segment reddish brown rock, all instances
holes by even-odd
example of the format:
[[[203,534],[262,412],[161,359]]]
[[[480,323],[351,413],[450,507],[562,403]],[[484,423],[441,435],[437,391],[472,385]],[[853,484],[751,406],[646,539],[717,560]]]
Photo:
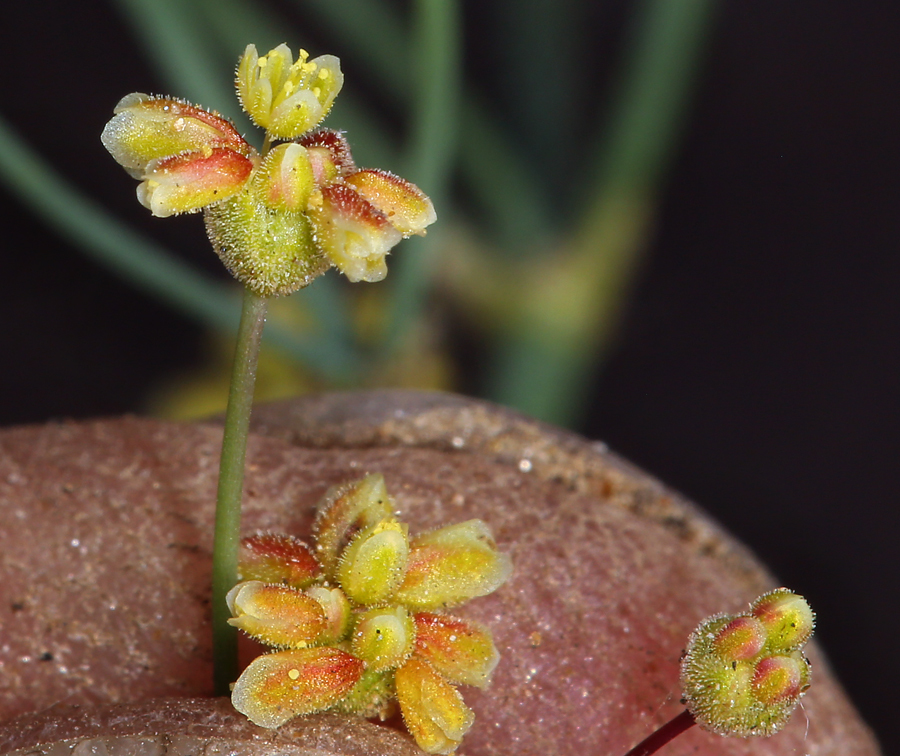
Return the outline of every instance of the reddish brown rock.
[[[694,507],[596,445],[488,405],[445,395],[398,392],[324,396],[258,409],[250,446],[244,530],[269,529],[307,535],[315,503],[329,485],[371,471],[381,471],[413,531],[474,517],[485,519],[515,562],[514,576],[495,595],[467,604],[460,613],[491,624],[503,657],[489,691],[463,689],[477,722],[462,746],[469,755],[620,754],[678,710],[677,659],[690,631],[705,615],[739,611],[757,594],[777,584],[748,553]],[[210,536],[220,433],[217,428],[127,419],[13,429],[0,433],[0,721],[57,704],[139,702],[161,696],[207,696],[211,688],[207,614]],[[877,754],[877,746],[831,676],[819,650],[812,647],[814,685],[788,729],[770,740],[727,740],[695,729],[667,748],[667,754]],[[332,717],[326,726],[336,739],[347,725]],[[0,726],[0,745],[24,724]],[[400,738],[384,747],[399,755],[410,741]],[[219,732],[248,724],[230,719]]]

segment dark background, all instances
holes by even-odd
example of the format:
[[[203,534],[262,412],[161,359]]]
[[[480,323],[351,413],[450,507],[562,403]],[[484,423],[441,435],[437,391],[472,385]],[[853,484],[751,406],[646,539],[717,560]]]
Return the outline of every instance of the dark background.
[[[900,146],[900,6],[892,2],[832,3],[809,0],[721,2],[695,108],[665,188],[657,229],[614,350],[597,374],[580,432],[598,438],[703,505],[755,549],[788,586],[807,595],[820,617],[818,635],[862,713],[886,743],[895,712],[900,665],[898,646],[898,490],[900,335]],[[147,392],[161,380],[201,359],[203,330],[91,263],[4,191],[2,206],[4,296],[0,298],[0,423],[9,424],[140,411]],[[156,222],[134,201],[133,186],[99,146],[98,135],[116,100],[125,92],[162,88],[112,6],[95,2],[48,8],[35,2],[6,17],[6,74],[0,81],[0,109],[27,140],[97,200],[210,273],[219,274],[197,217]],[[470,2],[467,56],[478,56],[502,30],[502,17]],[[614,44],[629,3],[595,3],[600,41]],[[587,87],[603,87],[609,75],[609,51],[590,59]]]

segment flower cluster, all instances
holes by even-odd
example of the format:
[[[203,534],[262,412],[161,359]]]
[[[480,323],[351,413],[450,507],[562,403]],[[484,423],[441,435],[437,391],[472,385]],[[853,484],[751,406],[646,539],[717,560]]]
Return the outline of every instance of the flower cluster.
[[[241,581],[227,596],[232,625],[277,650],[254,659],[233,687],[233,706],[259,726],[274,728],[297,716],[327,709],[385,719],[393,713],[396,700],[406,725],[423,751],[442,755],[453,752],[474,720],[454,684],[486,687],[499,658],[489,630],[479,624],[447,614],[446,609],[496,590],[512,571],[509,556],[499,553],[487,527],[481,520],[471,520],[409,538],[406,525],[398,521],[381,475],[375,474],[331,490],[320,505],[314,527],[315,550],[292,536],[264,534],[244,540],[239,572]]]
[[[325,55],[311,60],[303,49],[295,62],[287,45],[281,45],[260,58],[254,45],[248,46],[238,65],[236,85],[241,104],[254,122],[267,131],[262,154],[256,151],[224,117],[180,100],[134,93],[121,99],[100,138],[113,157],[141,182],[137,191],[139,201],[159,217],[204,210],[207,232],[215,250],[232,274],[260,296],[286,295],[306,285],[334,264],[352,281],[378,281],[386,275],[385,256],[398,241],[413,234],[423,235],[436,216],[429,198],[414,185],[384,170],[358,170],[345,139],[339,132],[316,128],[327,114],[344,81],[337,58]],[[289,139],[269,149],[270,143]]]
[[[748,612],[735,616],[718,615],[705,620],[692,634],[682,662],[682,685],[687,706],[697,722],[707,729],[725,735],[749,736],[774,734],[785,724],[810,683],[810,665],[801,650],[814,631],[815,617],[806,599],[781,587],[756,599]]]

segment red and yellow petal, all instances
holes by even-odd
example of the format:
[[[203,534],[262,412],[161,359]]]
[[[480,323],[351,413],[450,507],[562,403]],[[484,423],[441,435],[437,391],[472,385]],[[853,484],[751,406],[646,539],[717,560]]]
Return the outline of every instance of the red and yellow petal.
[[[282,584],[301,589],[310,585],[321,575],[321,568],[310,547],[303,541],[293,536],[280,534],[266,533],[249,537],[242,541],[238,569],[239,579],[243,581],[254,580],[275,584]]]
[[[439,673],[452,682],[484,688],[488,685],[492,673],[499,661],[499,655],[488,629],[476,623],[450,616],[423,612],[414,615],[416,632],[415,655],[429,662]]]
[[[233,616],[228,622],[258,640],[272,646],[294,648],[303,648],[316,642],[328,628],[325,611],[317,599],[288,586],[267,584],[257,581],[250,581],[237,584],[228,594],[226,600]]]
[[[421,749],[432,754],[450,754],[456,749],[473,722],[474,714],[465,704],[456,688],[443,679],[437,671],[426,662],[414,656],[395,672],[395,682],[398,701],[405,724]]]
[[[345,182],[350,185],[365,199],[385,215],[392,226],[398,230],[406,237],[415,234],[424,235],[426,227],[436,221],[436,214],[431,200],[417,186],[387,171],[375,169],[365,169],[347,176]]]
[[[177,214],[193,212],[233,196],[239,192],[251,174],[254,164],[251,159],[228,148],[215,148],[208,153],[192,152],[161,158],[148,163],[142,176],[144,180],[138,187],[137,193],[139,201],[157,217],[166,217]]]
[[[422,612],[453,606],[476,597],[487,595],[497,589],[511,574],[512,566],[509,556],[499,552],[488,527],[483,521],[475,519],[442,528],[414,538],[411,545],[405,578],[392,599]]]
[[[347,141],[342,133],[329,129],[319,129],[299,138],[297,142],[308,150],[314,171],[316,183],[322,185],[329,183],[340,177],[348,176],[357,170]]]
[[[349,185],[342,183],[324,185],[318,193],[314,193],[311,199],[308,214],[313,223],[316,242],[332,263],[352,282],[366,281],[373,282],[382,280],[388,274],[385,259],[390,250],[402,239],[402,235],[389,221],[387,216],[366,200]]]
[[[208,156],[214,149],[228,149],[246,157],[252,157],[256,153],[227,119],[186,102],[171,98],[153,97],[140,93],[133,93],[123,98],[115,108],[114,115],[102,132],[101,141],[114,158],[134,176],[141,177],[150,162],[188,152],[195,152]]]
[[[316,647],[272,653],[257,657],[242,673],[232,690],[232,703],[237,710],[261,727],[276,728],[295,717],[324,710],[334,705],[350,692],[363,675],[364,663],[350,654],[335,648]]]

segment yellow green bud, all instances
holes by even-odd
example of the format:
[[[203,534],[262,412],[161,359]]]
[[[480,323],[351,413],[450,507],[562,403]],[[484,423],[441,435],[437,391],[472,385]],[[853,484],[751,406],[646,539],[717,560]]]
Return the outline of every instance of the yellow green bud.
[[[417,610],[427,611],[453,606],[476,597],[487,595],[497,589],[511,574],[512,566],[509,556],[498,551],[488,526],[482,520],[475,519],[445,527],[417,537],[412,541],[405,578],[393,599]]]
[[[405,724],[421,749],[430,754],[450,754],[456,749],[473,722],[475,716],[465,704],[456,688],[447,682],[427,662],[413,657],[395,672],[395,681],[398,701]]]
[[[351,637],[351,649],[354,654],[365,661],[368,669],[378,672],[396,668],[407,660],[413,649],[416,635],[416,626],[407,610],[400,606],[369,609],[360,613]]]
[[[235,195],[247,181],[258,159],[252,147],[244,141],[230,122],[218,115],[174,99],[152,97],[135,92],[121,100],[101,136],[101,141],[114,158],[134,176],[143,180],[136,191],[139,201],[158,217],[192,212]]]
[[[258,581],[250,581],[237,584],[227,595],[226,600],[233,617],[227,622],[268,645],[285,648],[302,648],[316,643],[327,627],[325,613],[320,603],[313,598],[287,586],[265,584]]]
[[[321,711],[334,705],[350,692],[362,677],[364,666],[362,661],[339,649],[328,647],[315,647],[267,654],[256,658],[241,674],[232,691],[232,703],[237,710],[261,727],[276,728],[295,717]]]
[[[772,705],[799,698],[800,694],[809,686],[809,666],[805,659],[796,652],[790,656],[772,656],[761,659],[755,669],[752,684],[754,694],[763,704]]]
[[[360,532],[346,548],[341,558],[337,576],[339,583],[349,598],[358,604],[371,605],[385,600],[391,596],[404,577],[409,551],[409,544],[406,526],[393,519],[387,519]]]
[[[343,551],[359,531],[392,516],[394,507],[393,499],[388,495],[382,474],[371,474],[359,480],[333,487],[328,492],[319,506],[313,528],[316,545],[316,555],[327,576],[336,580],[337,570]]]
[[[764,647],[767,637],[766,631],[763,625],[755,617],[739,616],[729,622],[717,632],[712,644],[714,650],[724,661],[747,660],[757,656]]]
[[[774,651],[785,652],[799,648],[811,635],[815,626],[815,615],[805,599],[785,588],[779,588],[758,598],[752,605],[752,613],[765,627],[768,637],[768,646]]]
[[[254,177],[255,189],[265,205],[276,210],[299,211],[305,210],[314,186],[313,169],[306,149],[299,144],[291,143],[278,145],[270,150],[260,165]]]
[[[106,125],[101,135],[102,143],[114,158],[134,177],[141,177],[150,161],[189,153],[197,153],[208,156],[216,149],[225,148],[250,158],[256,151],[243,139],[231,122],[215,113],[174,98],[152,97],[143,93],[132,93],[121,99],[114,109],[114,116]]]

